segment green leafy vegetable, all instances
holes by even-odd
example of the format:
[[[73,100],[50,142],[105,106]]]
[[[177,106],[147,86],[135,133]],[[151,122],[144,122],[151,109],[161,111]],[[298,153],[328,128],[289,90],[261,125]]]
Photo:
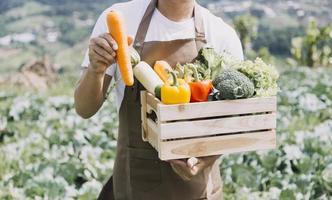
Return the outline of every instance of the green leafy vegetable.
[[[211,68],[213,69],[219,66],[220,66],[222,58],[220,54],[219,54],[212,48],[202,48],[199,52],[198,56],[197,56],[196,60],[205,65],[206,65],[207,68]]]
[[[232,66],[234,68],[246,75],[250,80],[252,80],[255,86],[255,95],[259,97],[266,96],[275,96],[277,93],[279,89],[277,83],[278,77],[279,79],[279,74],[274,66],[266,64],[264,61],[259,58],[257,58],[254,62],[250,61],[247,61],[236,64]]]
[[[228,66],[233,64],[234,63],[238,63],[238,60],[237,60],[233,58],[229,55],[225,53],[221,54],[216,52],[213,48],[202,48],[199,52],[197,57],[196,58],[193,63],[188,63],[183,65],[177,64],[176,67],[176,71],[179,78],[192,78],[193,74],[192,70],[188,69],[191,68],[188,66],[194,66],[197,70],[199,74],[199,79],[202,80],[212,80],[214,79],[224,71],[227,67]]]
[[[213,79],[219,74],[223,71],[222,65],[223,57],[219,54],[212,48],[202,48],[199,52],[199,53],[196,59],[196,65],[199,66],[199,70],[198,71],[203,74],[204,77],[211,79]]]

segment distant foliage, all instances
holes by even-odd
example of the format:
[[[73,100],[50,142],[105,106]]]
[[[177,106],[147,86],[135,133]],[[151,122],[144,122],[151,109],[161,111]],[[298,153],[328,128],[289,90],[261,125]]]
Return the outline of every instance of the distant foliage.
[[[258,29],[257,38],[252,42],[253,44],[253,48],[255,51],[259,51],[259,49],[263,48],[267,48],[272,54],[276,55],[287,56],[291,56],[291,50],[290,52],[292,38],[300,36],[302,36],[304,31],[305,31],[303,27],[288,27],[280,29],[273,28],[269,26],[260,24]]]
[[[250,50],[252,40],[256,38],[257,37],[258,23],[258,19],[250,15],[243,15],[235,18],[233,22],[235,28],[239,34],[242,45],[243,45],[244,51],[249,50]]]
[[[93,1],[89,0],[69,0],[71,1],[65,0],[35,0],[37,1],[44,4],[49,5],[51,5],[53,9],[50,13],[50,14],[55,15],[70,15],[75,11],[81,12],[88,11],[92,11],[99,15],[102,11],[115,3],[124,1],[126,0],[97,0]]]
[[[84,40],[90,34],[90,30],[89,30],[85,28],[77,28],[72,31],[64,35],[60,38],[60,41],[71,46],[74,46],[78,42]]]
[[[261,58],[264,62],[269,63],[275,63],[275,59],[274,58],[271,54],[268,48],[264,47],[259,49],[257,54],[259,55],[257,57]]]
[[[24,2],[24,0],[1,0],[0,3],[0,14],[1,14],[11,9],[12,8],[19,6],[21,6]]]
[[[90,35],[91,31],[89,28],[85,27],[77,27],[70,21],[68,21],[64,19],[59,22],[59,30],[61,33],[60,41],[68,45],[73,46],[79,42],[85,39]]]
[[[332,25],[322,27],[318,27],[316,21],[311,21],[308,26],[306,31],[306,35],[302,37],[297,37],[293,38],[292,43],[292,47],[291,52],[293,57],[297,63],[301,65],[305,65],[310,67],[325,66],[332,66]]]
[[[6,27],[6,23],[4,19],[0,18],[0,37],[2,37],[6,35],[7,33]]]
[[[259,25],[258,20],[256,17],[249,15],[243,15],[235,18],[233,22],[234,26],[238,33],[243,47],[244,52],[247,58],[253,60],[258,57],[262,58],[265,62],[270,63],[274,63],[274,59],[272,55],[271,55],[268,47],[261,44],[260,43],[257,47],[257,41],[258,33],[258,29]],[[252,46],[255,44],[256,44],[256,46]],[[256,47],[256,49],[252,48]]]

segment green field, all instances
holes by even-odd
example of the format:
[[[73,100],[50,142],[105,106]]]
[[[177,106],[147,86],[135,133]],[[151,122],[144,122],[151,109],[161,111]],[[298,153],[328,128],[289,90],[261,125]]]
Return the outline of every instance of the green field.
[[[90,120],[83,120],[75,112],[73,106],[72,88],[74,83],[62,81],[63,88],[68,88],[66,93],[59,87],[43,94],[37,94],[30,92],[1,91],[0,96],[0,150],[1,154],[0,173],[0,199],[34,199],[38,196],[42,198],[57,199],[94,199],[104,183],[112,172],[117,133],[117,116],[113,100],[109,100],[98,114]],[[225,199],[246,199],[250,196],[255,199],[328,199],[332,194],[332,85],[332,70],[311,70],[307,68],[299,67],[286,70],[281,74],[280,86],[281,90],[278,96],[278,149],[273,151],[222,156],[221,168],[224,182]]]

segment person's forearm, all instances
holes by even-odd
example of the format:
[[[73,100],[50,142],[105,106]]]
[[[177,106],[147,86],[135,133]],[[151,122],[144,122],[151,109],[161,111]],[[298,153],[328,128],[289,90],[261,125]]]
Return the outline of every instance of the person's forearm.
[[[99,109],[102,105],[104,101],[104,94],[103,89],[104,79],[105,75],[102,73],[98,73],[94,71],[89,67],[84,72],[81,79],[77,85],[75,92],[75,107],[76,111],[81,117],[85,118],[89,118],[95,114]]]

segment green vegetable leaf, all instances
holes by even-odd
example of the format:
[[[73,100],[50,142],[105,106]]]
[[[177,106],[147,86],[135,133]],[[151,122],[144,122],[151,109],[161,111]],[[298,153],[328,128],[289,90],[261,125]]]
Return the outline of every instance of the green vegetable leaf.
[[[296,200],[295,195],[293,191],[289,189],[285,189],[287,190],[283,190],[280,195],[280,200]]]

